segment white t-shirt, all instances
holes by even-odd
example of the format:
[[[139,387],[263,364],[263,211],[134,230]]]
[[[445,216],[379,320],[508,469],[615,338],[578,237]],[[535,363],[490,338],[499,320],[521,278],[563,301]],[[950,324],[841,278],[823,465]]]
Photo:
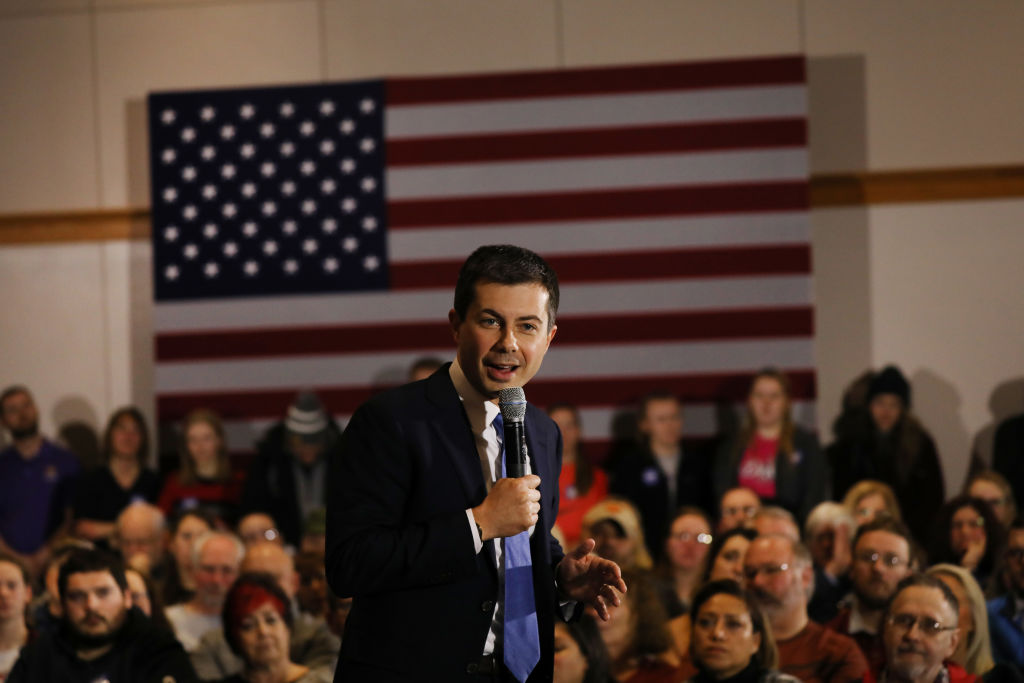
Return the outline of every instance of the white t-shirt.
[[[20,649],[16,647],[6,650],[0,650],[0,682],[4,681],[16,662],[19,655]]]
[[[186,651],[190,653],[196,649],[202,636],[209,631],[222,628],[222,622],[219,614],[209,615],[197,613],[187,608],[186,604],[178,604],[165,609],[165,614],[174,631],[175,635]]]

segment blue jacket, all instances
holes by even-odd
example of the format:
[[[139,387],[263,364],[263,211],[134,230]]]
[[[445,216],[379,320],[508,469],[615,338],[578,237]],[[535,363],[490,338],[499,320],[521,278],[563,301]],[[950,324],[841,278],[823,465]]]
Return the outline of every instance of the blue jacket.
[[[1011,663],[1024,669],[1024,632],[1018,624],[1014,622],[1014,605],[1011,597],[1005,595],[987,602],[992,652],[993,657],[996,662],[1002,662]]]

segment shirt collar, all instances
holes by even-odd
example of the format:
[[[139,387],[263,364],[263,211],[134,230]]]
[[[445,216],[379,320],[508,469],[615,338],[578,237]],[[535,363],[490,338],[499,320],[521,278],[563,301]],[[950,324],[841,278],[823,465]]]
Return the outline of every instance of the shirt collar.
[[[479,434],[488,428],[500,412],[498,405],[480,394],[468,381],[456,358],[452,363],[449,370],[449,374],[455,389],[461,401],[474,433]]]

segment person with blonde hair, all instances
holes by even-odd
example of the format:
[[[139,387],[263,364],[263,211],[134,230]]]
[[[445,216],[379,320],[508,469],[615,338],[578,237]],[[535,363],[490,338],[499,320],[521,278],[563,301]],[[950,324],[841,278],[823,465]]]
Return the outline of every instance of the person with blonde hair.
[[[596,543],[594,551],[598,556],[614,561],[623,569],[637,569],[648,570],[653,567],[653,561],[648,551],[639,514],[635,507],[627,500],[612,496],[592,507],[583,517],[581,539],[593,538]]]
[[[930,567],[924,572],[941,580],[946,584],[957,598],[959,615],[960,640],[951,658],[956,663],[962,667],[970,674],[980,676],[986,673],[995,666],[991,650],[986,603],[981,588],[968,569],[949,563],[940,563]]]
[[[902,521],[899,505],[892,488],[887,484],[877,480],[865,479],[852,486],[846,493],[843,499],[843,504],[850,512],[858,527],[874,520],[880,514],[886,514],[891,518],[897,521]]]

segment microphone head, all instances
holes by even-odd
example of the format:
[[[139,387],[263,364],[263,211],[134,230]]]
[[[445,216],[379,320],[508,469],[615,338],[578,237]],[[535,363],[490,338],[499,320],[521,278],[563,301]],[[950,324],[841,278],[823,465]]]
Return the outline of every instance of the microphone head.
[[[502,419],[506,422],[522,422],[524,419],[527,405],[524,390],[520,387],[509,387],[499,390],[499,408],[502,415]]]

